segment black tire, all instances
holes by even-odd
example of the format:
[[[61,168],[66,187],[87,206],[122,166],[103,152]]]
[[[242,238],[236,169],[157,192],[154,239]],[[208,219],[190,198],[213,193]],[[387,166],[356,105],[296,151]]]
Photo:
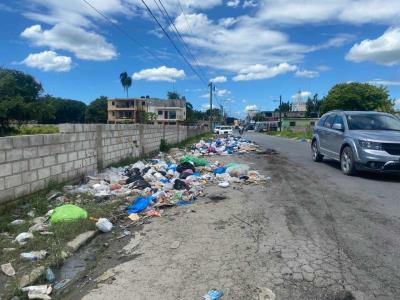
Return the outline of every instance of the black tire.
[[[357,171],[355,165],[353,152],[351,148],[352,147],[347,146],[343,148],[343,149],[340,156],[340,164],[342,172],[346,175],[350,176],[355,175]]]
[[[312,158],[314,162],[321,162],[323,159],[323,155],[320,154],[318,148],[318,144],[316,140],[313,140],[311,147],[312,153]]]

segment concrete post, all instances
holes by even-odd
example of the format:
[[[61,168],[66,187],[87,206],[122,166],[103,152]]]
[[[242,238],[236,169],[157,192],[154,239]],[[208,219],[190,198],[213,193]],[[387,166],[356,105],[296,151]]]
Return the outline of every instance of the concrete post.
[[[101,172],[102,171],[104,166],[103,163],[103,154],[102,137],[103,125],[99,124],[97,125],[96,126],[96,141],[95,139],[96,145],[96,150],[97,164],[97,168],[98,172]]]

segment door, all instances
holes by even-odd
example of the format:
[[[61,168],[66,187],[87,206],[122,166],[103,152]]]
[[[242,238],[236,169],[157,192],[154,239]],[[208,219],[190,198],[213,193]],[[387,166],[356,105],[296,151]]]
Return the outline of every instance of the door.
[[[327,146],[333,158],[339,159],[340,157],[340,150],[342,143],[344,132],[344,131],[331,128],[329,131],[328,146]],[[332,124],[332,125],[337,123],[342,125],[343,130],[344,128],[344,121],[342,116],[338,115],[336,115],[336,116]]]
[[[320,135],[319,133],[320,141],[320,149],[323,154],[331,155],[330,148],[329,150],[329,145],[330,131],[336,116],[336,114],[330,114],[326,119],[321,128],[320,126]]]

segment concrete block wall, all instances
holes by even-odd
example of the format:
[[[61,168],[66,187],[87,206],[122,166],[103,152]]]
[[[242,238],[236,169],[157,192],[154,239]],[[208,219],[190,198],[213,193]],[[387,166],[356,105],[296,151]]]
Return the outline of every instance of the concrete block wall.
[[[180,126],[121,124],[60,124],[60,134],[50,134],[26,136],[0,137],[0,204],[40,190],[46,187],[50,181],[61,182],[79,177],[79,176],[101,170],[111,164],[129,157],[138,157],[159,149],[160,142],[163,138],[170,144],[182,141],[189,137],[195,136],[206,132],[208,128],[199,128]]]

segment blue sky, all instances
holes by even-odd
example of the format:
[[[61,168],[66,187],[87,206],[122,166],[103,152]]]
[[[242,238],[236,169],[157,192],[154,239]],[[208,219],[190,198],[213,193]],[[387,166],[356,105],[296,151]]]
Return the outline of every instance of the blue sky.
[[[332,85],[341,82],[355,81],[368,82],[387,86],[393,99],[397,99],[400,107],[400,0],[300,0],[296,1],[282,0],[144,0],[151,10],[204,81],[215,80],[217,104],[223,104],[232,116],[244,116],[246,109],[271,110],[278,104],[274,102],[281,94],[284,100],[291,100],[299,90],[304,97],[313,94],[326,95]],[[112,97],[125,97],[119,81],[119,74],[126,70],[133,78],[130,96],[148,95],[163,98],[167,91],[174,89],[186,97],[198,109],[205,109],[208,103],[207,86],[193,72],[176,51],[146,10],[141,0],[23,0],[12,1],[0,0],[0,65],[25,71],[33,75],[43,84],[46,93],[62,97],[80,100],[88,103],[101,95]],[[161,13],[156,4],[164,6],[196,61],[187,53],[181,40],[175,34],[165,15]],[[89,3],[130,36],[134,41],[127,37],[90,7],[85,1]]]

